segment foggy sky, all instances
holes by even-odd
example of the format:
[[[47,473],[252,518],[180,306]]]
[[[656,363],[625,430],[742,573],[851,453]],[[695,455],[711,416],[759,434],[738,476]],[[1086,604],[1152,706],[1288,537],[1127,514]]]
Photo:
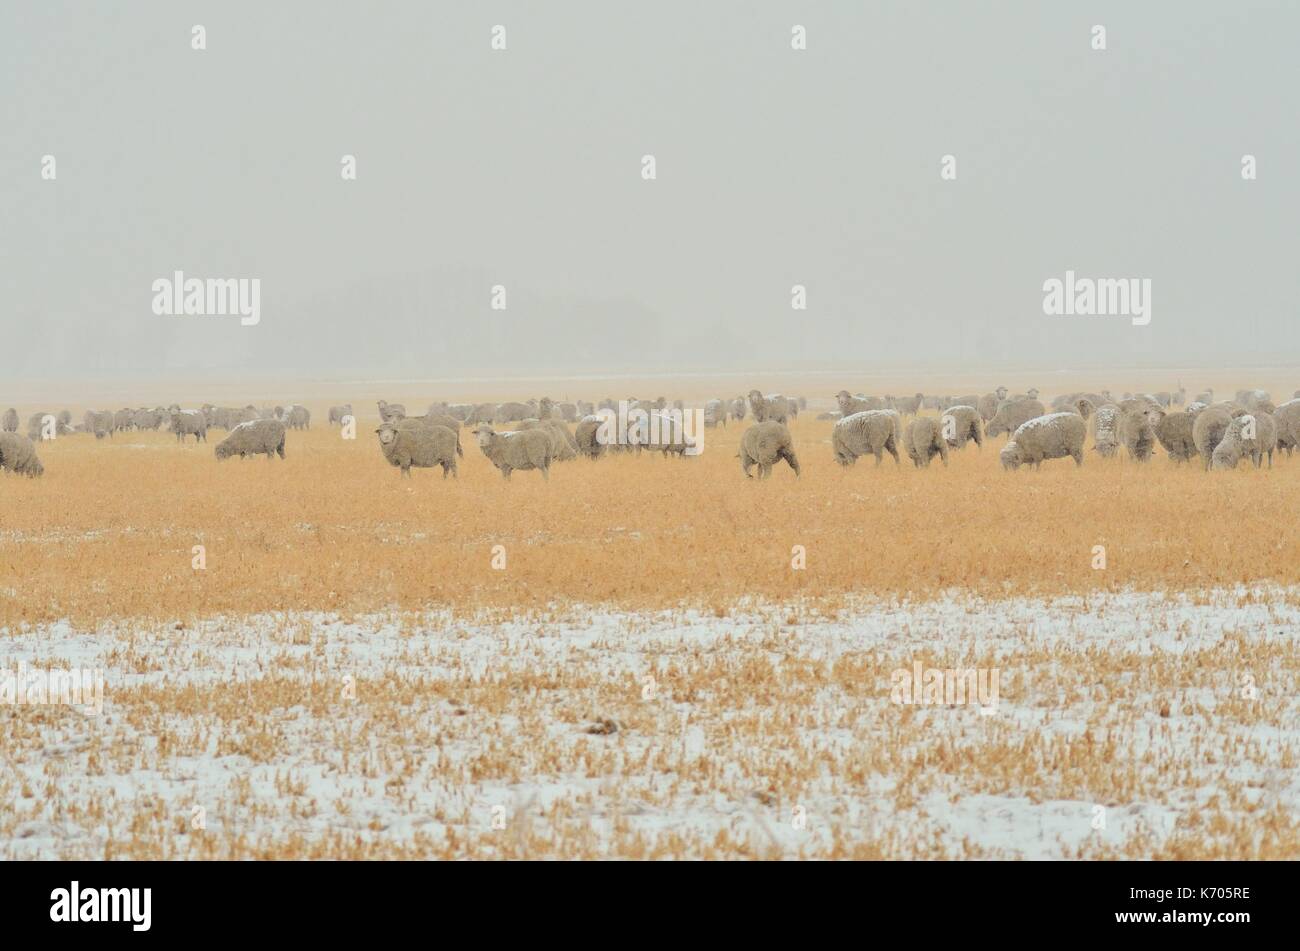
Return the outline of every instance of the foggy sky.
[[[1299,365],[1297,233],[1300,156],[1300,4],[1286,3],[671,2],[71,3],[6,0],[0,8],[0,365],[11,379],[262,376],[419,378],[482,373],[801,368]],[[262,321],[154,315],[151,282],[178,269],[190,276],[260,278]],[[1070,269],[1082,276],[1152,279],[1152,320],[1043,316],[1043,282]],[[808,311],[790,310],[791,285],[807,285]],[[489,309],[491,285],[506,285],[509,310]],[[956,155],[958,180],[940,181],[941,156]],[[1241,180],[1242,154],[1257,156],[1258,181]],[[340,180],[342,155],[357,156],[358,180]],[[1090,49],[1091,25],[1106,25],[1108,50]],[[808,28],[808,50],[790,50],[794,23]],[[191,25],[207,27],[207,50],[190,50]],[[508,50],[489,49],[492,25],[506,26]],[[658,180],[641,180],[641,155],[656,156]],[[57,181],[40,180],[42,155],[56,156]]]

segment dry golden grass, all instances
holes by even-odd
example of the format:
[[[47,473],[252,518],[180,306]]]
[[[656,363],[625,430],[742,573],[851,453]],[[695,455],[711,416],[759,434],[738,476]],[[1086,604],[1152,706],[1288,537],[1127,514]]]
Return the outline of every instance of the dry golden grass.
[[[79,624],[122,617],[182,618],[294,608],[350,611],[451,605],[519,609],[597,602],[646,609],[686,603],[726,609],[741,598],[836,597],[856,591],[924,598],[954,585],[991,595],[1137,589],[1190,589],[1264,579],[1300,583],[1300,521],[1287,516],[1300,489],[1300,460],[1277,459],[1271,469],[1208,473],[1158,457],[1146,466],[1091,456],[1081,470],[1065,459],[1047,463],[1040,472],[1003,473],[996,460],[1001,440],[923,470],[865,459],[846,472],[831,460],[828,423],[802,418],[792,427],[805,475],[797,481],[782,464],[769,482],[745,481],[734,456],[742,426],[708,432],[704,456],[686,460],[623,456],[555,465],[549,483],[526,471],[505,483],[466,433],[459,481],[420,469],[409,482],[383,460],[368,421],[353,442],[323,425],[288,435],[288,460],[214,460],[212,447],[224,434],[215,430],[208,444],[179,444],[167,433],[122,433],[101,442],[80,434],[40,446],[47,473],[40,480],[0,477],[0,625],[68,618]],[[807,570],[790,570],[794,545],[807,548]],[[193,545],[206,546],[207,570],[191,569]],[[1106,546],[1107,569],[1091,569],[1093,545]],[[494,545],[506,547],[507,569],[490,567]]]

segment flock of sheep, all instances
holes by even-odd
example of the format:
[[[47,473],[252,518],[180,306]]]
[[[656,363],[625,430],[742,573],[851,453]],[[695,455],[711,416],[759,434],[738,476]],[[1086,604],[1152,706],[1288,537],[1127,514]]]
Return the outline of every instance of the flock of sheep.
[[[1176,463],[1199,457],[1206,469],[1231,469],[1247,457],[1258,467],[1280,449],[1290,454],[1300,441],[1300,392],[1279,406],[1262,390],[1238,390],[1232,400],[1215,400],[1211,389],[1187,403],[1185,391],[1126,394],[1115,400],[1108,391],[1063,393],[1052,401],[1050,413],[1034,389],[1015,395],[1001,387],[984,395],[881,397],[839,391],[836,410],[816,417],[834,422],[831,440],[834,459],[843,467],[872,454],[879,466],[886,451],[899,463],[901,449],[920,468],[937,456],[947,465],[950,452],[1004,434],[1009,437],[999,456],[1007,470],[1068,456],[1082,466],[1087,436],[1100,456],[1113,457],[1122,449],[1133,462],[1149,461],[1158,443]],[[470,427],[483,454],[508,480],[514,470],[539,470],[545,480],[553,462],[647,449],[683,455],[687,445],[678,439],[620,445],[600,438],[608,414],[621,408],[616,400],[561,402],[544,398],[521,403],[432,403],[422,416],[408,416],[404,405],[379,400],[380,426],[375,430],[383,457],[409,478],[411,468],[442,468],[444,477],[457,475],[461,426]],[[168,429],[182,442],[188,435],[205,442],[210,428],[229,431],[214,453],[217,459],[260,455],[285,457],[286,430],[310,428],[311,414],[303,405],[230,408],[205,405],[196,410],[173,406],[88,412],[76,426],[69,411],[31,414],[26,437],[18,432],[19,414],[11,408],[0,419],[0,469],[35,477],[44,473],[35,445],[43,439],[81,432],[103,439],[119,431]],[[801,469],[787,423],[807,408],[807,400],[752,390],[747,397],[708,400],[702,411],[706,428],[753,418],[741,438],[737,455],[746,478],[756,466],[760,479],[770,476],[773,466],[783,461],[798,475]],[[679,433],[684,402],[627,399],[622,406],[643,421],[657,415],[667,421],[663,433]],[[350,403],[329,408],[330,425],[356,424]],[[514,431],[496,431],[500,425],[515,425]]]

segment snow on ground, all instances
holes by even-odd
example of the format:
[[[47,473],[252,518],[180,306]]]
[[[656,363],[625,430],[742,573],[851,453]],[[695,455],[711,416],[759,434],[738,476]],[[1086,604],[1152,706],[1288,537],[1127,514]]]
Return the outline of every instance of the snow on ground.
[[[102,668],[106,701],[99,717],[62,705],[0,705],[0,797],[12,806],[0,818],[0,857],[1025,857],[1299,857],[1296,809],[1300,803],[1299,591],[1243,588],[1192,595],[1128,594],[984,601],[959,592],[922,604],[860,599],[831,614],[803,605],[756,605],[723,618],[691,611],[654,614],[570,609],[528,619],[392,613],[358,618],[296,613],[210,620],[199,626],[118,624],[81,632],[63,623],[0,635],[0,669]],[[980,703],[896,703],[895,682],[919,667],[997,671],[997,698]]]

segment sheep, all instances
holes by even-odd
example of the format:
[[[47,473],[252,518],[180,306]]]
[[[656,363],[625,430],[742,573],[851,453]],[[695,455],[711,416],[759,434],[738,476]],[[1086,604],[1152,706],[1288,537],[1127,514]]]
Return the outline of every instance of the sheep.
[[[994,418],[1001,400],[995,393],[986,393],[978,399],[975,405],[981,416],[986,424]]]
[[[760,479],[768,478],[775,463],[783,459],[794,471],[797,478],[800,474],[800,466],[794,451],[792,438],[788,429],[784,423],[773,419],[757,422],[748,428],[742,436],[738,457],[746,478],[752,478],[750,468],[757,464]]]
[[[1011,433],[1026,421],[1045,415],[1045,409],[1042,403],[1035,399],[1026,398],[1021,400],[1001,400],[995,414],[988,422],[985,428],[985,436],[991,438],[1004,433]]]
[[[310,412],[304,407],[298,404],[293,404],[287,408],[283,418],[285,423],[289,428],[297,430],[307,430],[310,426]]]
[[[1186,404],[1184,411],[1194,420],[1199,413],[1206,409],[1208,404],[1195,400]]]
[[[786,400],[788,411],[787,415],[789,419],[797,419],[800,409],[798,400],[794,398],[786,398]]]
[[[729,410],[731,417],[740,422],[745,419],[748,409],[746,401],[743,397],[737,397],[730,401]]]
[[[113,432],[113,413],[109,411],[92,411],[85,412],[83,419],[87,431],[92,432],[98,441],[106,436],[112,437]]]
[[[160,410],[143,408],[136,411],[133,415],[133,425],[138,430],[157,430],[163,421],[164,415]],[[227,424],[224,428],[230,428]]]
[[[64,435],[72,432],[69,427],[60,425],[56,415],[43,411],[32,414],[28,421],[28,438],[35,442],[39,442],[49,438],[53,438],[58,435]],[[49,423],[47,428],[47,419]]]
[[[916,415],[920,408],[924,398],[922,394],[918,392],[913,397],[902,397],[895,399],[890,402],[890,407],[896,410],[903,416],[912,415]]]
[[[755,389],[748,394],[749,403],[755,422],[775,421],[784,424],[788,415],[788,404],[783,396],[776,394],[770,394],[765,396]]]
[[[943,412],[941,419],[944,437],[950,447],[961,450],[971,440],[982,449],[983,442],[982,419],[978,411],[972,405],[960,404],[947,407]]]
[[[1208,472],[1213,460],[1213,454],[1233,418],[1226,410],[1215,407],[1208,407],[1196,416],[1193,425],[1193,438],[1197,451],[1201,454],[1204,464],[1204,469]]]
[[[1116,455],[1119,446],[1118,431],[1119,408],[1113,404],[1107,404],[1097,409],[1092,418],[1092,424],[1094,444],[1093,450],[1097,452],[1104,458],[1111,458]]]
[[[1178,384],[1178,389],[1172,394],[1172,403],[1176,406],[1183,406],[1186,402],[1186,391],[1183,387],[1180,380]]]
[[[3,417],[3,431],[12,433],[18,430],[20,420],[17,411],[13,408],[9,408],[5,413]]]
[[[395,422],[406,417],[406,408],[403,404],[389,403],[382,399],[377,401],[377,405],[382,422]]]
[[[241,459],[263,452],[269,462],[275,454],[285,460],[286,425],[282,422],[277,420],[259,419],[238,424],[230,432],[214,449],[215,456],[219,461],[238,455]]]
[[[1155,428],[1164,413],[1154,402],[1141,397],[1120,400],[1117,427],[1117,437],[1120,444],[1124,446],[1130,458],[1138,462],[1145,462],[1150,459],[1157,440]]]
[[[727,413],[723,401],[719,399],[709,399],[704,406],[704,425],[708,428],[716,428],[720,423],[725,429],[727,418]]]
[[[474,405],[472,409],[465,419],[466,425],[477,425],[487,423],[491,423],[497,408],[496,404],[490,403],[480,403]]]
[[[348,416],[353,416],[352,407],[350,403],[329,407],[328,422],[330,426],[338,425],[342,425],[344,418]]]
[[[44,467],[36,453],[33,441],[16,432],[6,431],[0,434],[0,469],[34,478],[43,475]]]
[[[574,434],[579,454],[594,460],[598,458],[606,448],[598,438],[599,431],[603,421],[602,417],[592,414],[588,414],[578,423]]]
[[[837,421],[843,418],[843,414],[839,411],[828,411],[818,414],[815,418],[819,421]]]
[[[856,396],[849,394],[847,390],[841,390],[835,396],[842,417],[847,417],[856,413],[884,409],[884,403],[878,397],[870,397]]]
[[[1262,412],[1258,412],[1231,419],[1220,442],[1215,448],[1212,455],[1212,465],[1215,470],[1236,468],[1243,456],[1249,456],[1256,468],[1260,468],[1263,456],[1267,455],[1271,469],[1273,452],[1276,446],[1276,425],[1272,415]]]
[[[206,442],[207,427],[201,412],[194,410],[182,410],[171,415],[171,430],[176,434],[177,442],[183,442],[186,435],[194,435],[197,442],[201,440]]]
[[[552,418],[543,420],[529,419],[520,422],[519,431],[540,430],[546,432],[552,440],[552,461],[568,461],[576,458],[578,451],[578,445],[574,436],[561,420]]]
[[[481,424],[474,431],[483,454],[502,472],[504,479],[509,480],[512,470],[540,469],[544,480],[549,481],[549,468],[551,464],[553,443],[549,433],[536,429],[507,433],[496,433],[490,425]]]
[[[943,437],[941,424],[935,417],[918,417],[912,420],[907,429],[905,443],[908,454],[917,468],[927,468],[934,455],[940,455],[946,468],[948,464],[948,443]]]
[[[1004,469],[1015,470],[1021,465],[1028,464],[1039,470],[1042,461],[1057,458],[1072,457],[1079,468],[1083,463],[1083,447],[1087,432],[1087,424],[1082,415],[1072,412],[1063,412],[1043,415],[1027,421],[1019,426],[1000,455]]]
[[[837,421],[832,432],[832,447],[837,462],[844,467],[854,464],[859,456],[874,454],[877,466],[881,464],[884,452],[888,450],[897,464],[901,463],[897,445],[901,442],[898,436],[895,413],[891,411],[875,410],[851,414]]]
[[[1278,449],[1285,450],[1289,458],[1294,449],[1300,444],[1300,397],[1281,404],[1274,415],[1276,430]]]
[[[1012,471],[1018,469],[1020,462],[1019,448],[1013,439],[1010,439],[1004,446],[999,454],[999,459],[1005,471]]]
[[[382,423],[376,430],[381,451],[390,464],[400,469],[403,477],[410,478],[411,467],[424,468],[442,467],[444,480],[450,474],[458,479],[457,464],[458,444],[455,434],[442,426],[427,426],[407,420]]]
[[[494,410],[491,422],[498,424],[517,422],[530,418],[535,418],[534,409],[525,403],[513,402],[508,402],[497,405]]]
[[[1193,434],[1194,418],[1185,411],[1175,411],[1164,416],[1156,425],[1155,432],[1157,438],[1175,464],[1189,461],[1197,452]]]

